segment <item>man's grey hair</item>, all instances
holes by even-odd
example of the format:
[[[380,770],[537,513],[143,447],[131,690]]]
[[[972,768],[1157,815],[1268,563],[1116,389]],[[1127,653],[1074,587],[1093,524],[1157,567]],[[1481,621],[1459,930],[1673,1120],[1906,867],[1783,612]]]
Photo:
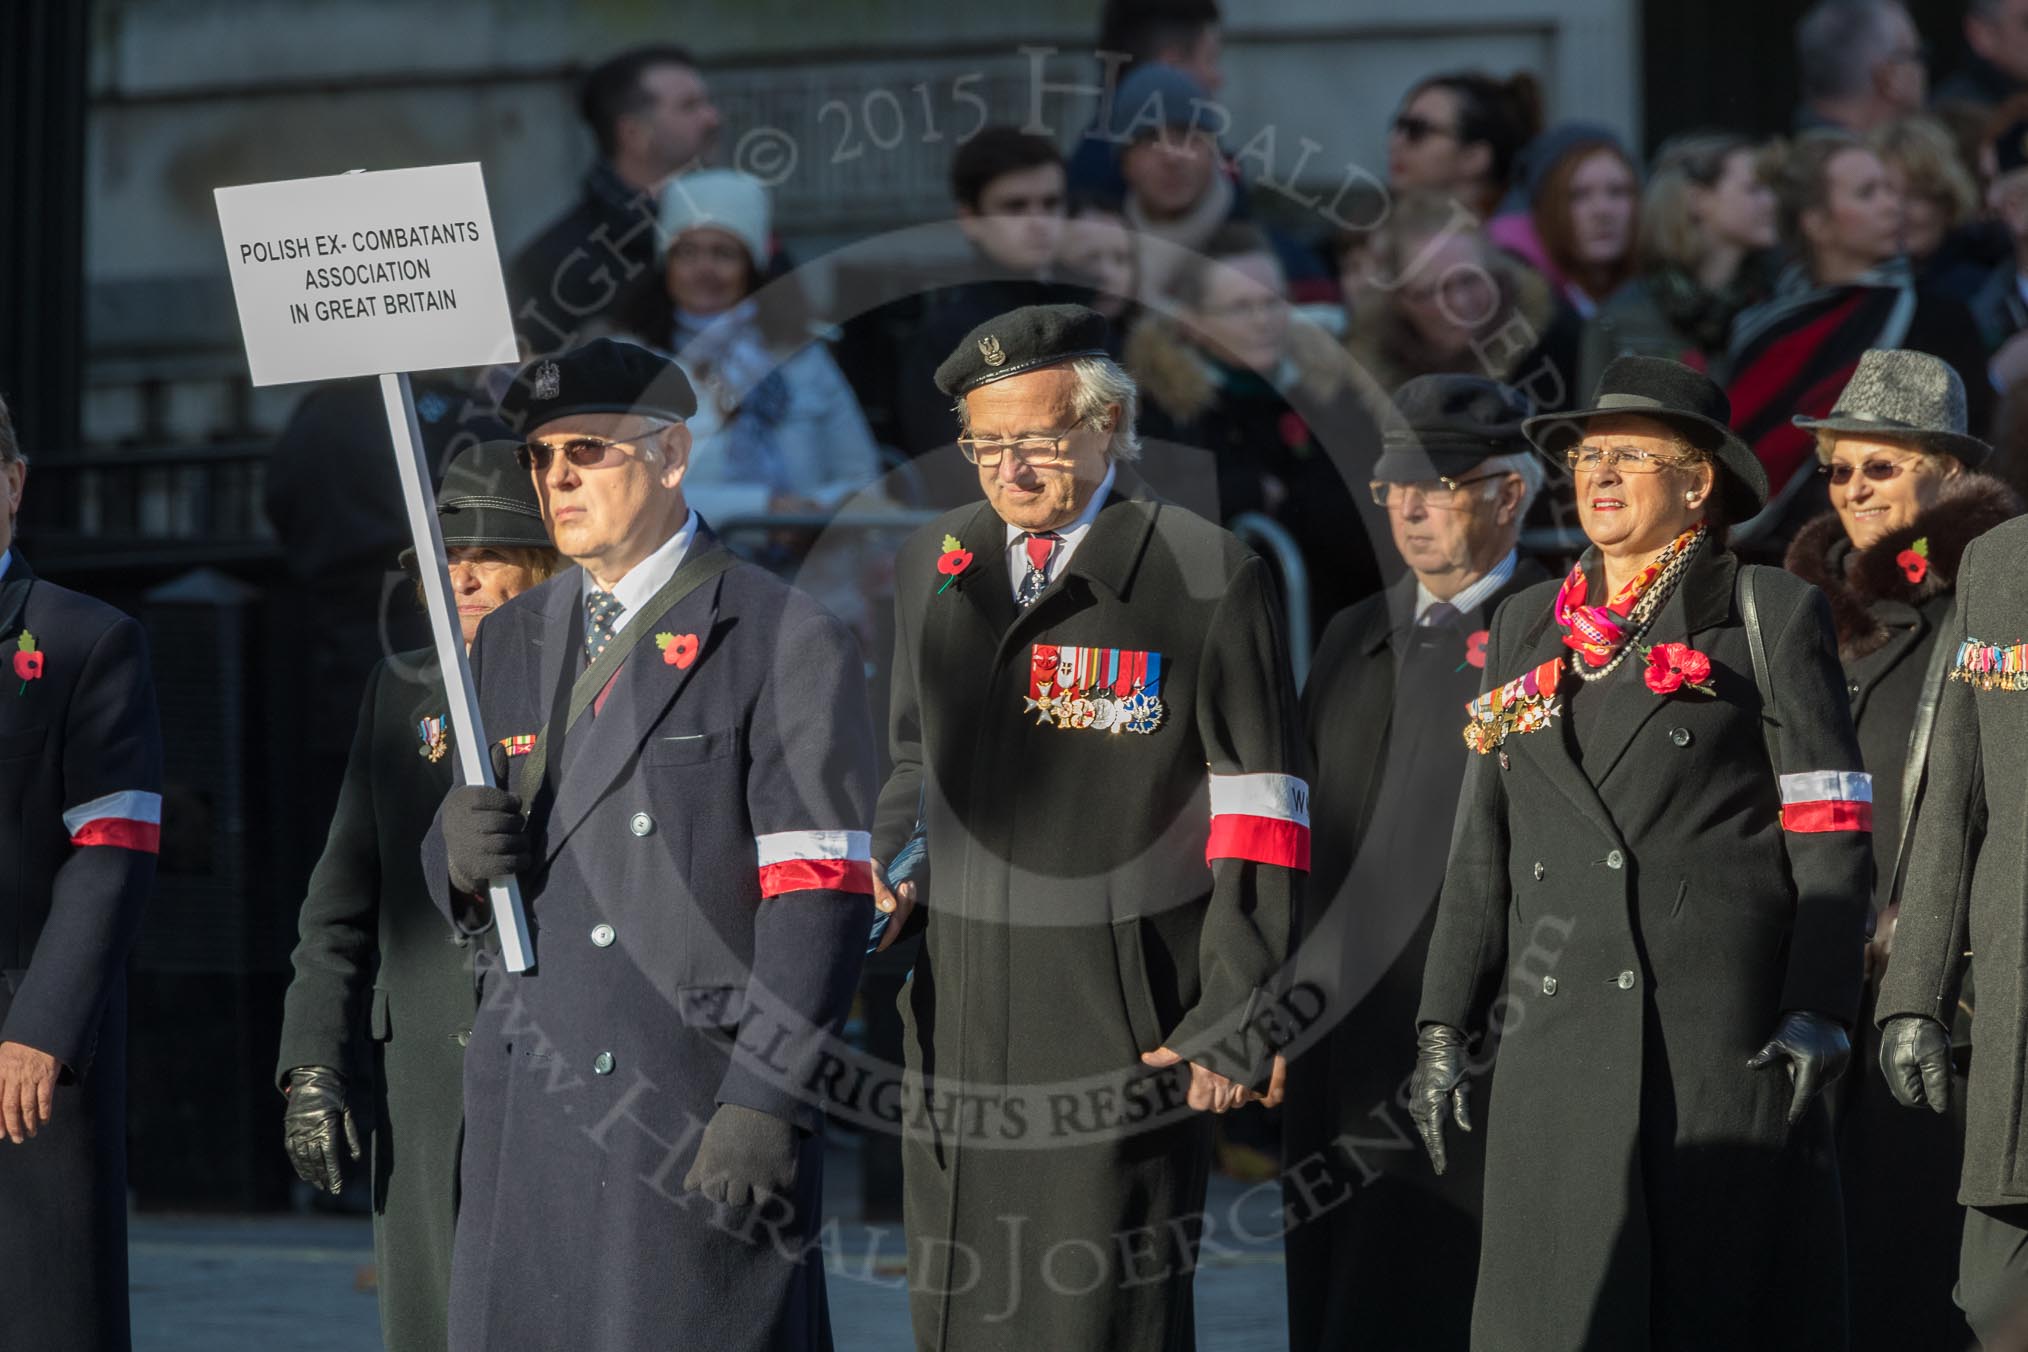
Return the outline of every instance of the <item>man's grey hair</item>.
[[[27,456],[21,452],[12,421],[10,412],[4,396],[0,396],[0,464],[15,463],[27,464]]]
[[[1875,69],[1893,55],[1897,36],[1893,21],[1896,16],[1906,17],[1906,8],[1897,0],[1819,0],[1798,22],[1795,31],[1796,54],[1802,95],[1806,99],[1845,98],[1866,91]]]
[[[1475,473],[1489,476],[1511,474],[1518,475],[1523,482],[1524,492],[1516,518],[1517,525],[1528,513],[1547,481],[1547,466],[1541,457],[1531,451],[1512,453],[1491,457],[1483,461]],[[1499,485],[1496,479],[1488,485],[1485,496],[1489,500],[1497,495]]]
[[[1076,382],[1071,396],[1073,417],[1077,425],[1101,422],[1110,406],[1117,405],[1120,413],[1112,426],[1106,452],[1108,462],[1137,462],[1142,450],[1136,426],[1139,401],[1138,385],[1114,359],[1101,357],[1078,357],[1067,364]],[[970,433],[968,409],[965,398],[960,396],[953,407],[962,431]]]

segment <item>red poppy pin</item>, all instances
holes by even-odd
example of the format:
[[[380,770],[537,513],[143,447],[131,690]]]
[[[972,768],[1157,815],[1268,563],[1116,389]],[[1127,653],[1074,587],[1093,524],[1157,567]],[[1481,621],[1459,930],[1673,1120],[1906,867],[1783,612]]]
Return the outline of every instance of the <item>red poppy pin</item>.
[[[957,579],[973,562],[973,554],[963,548],[960,541],[954,535],[946,534],[942,540],[943,552],[937,560],[937,571],[947,579],[938,589],[936,595],[940,595],[954,583]]]
[[[22,682],[19,694],[25,694],[28,682],[43,677],[45,657],[43,652],[39,651],[32,633],[25,630],[18,636],[17,649],[12,658],[12,668],[14,673]]]
[[[1292,449],[1300,449],[1308,445],[1310,438],[1310,429],[1301,415],[1293,410],[1287,410],[1278,418],[1278,431],[1284,445]]]
[[[1896,557],[1896,561],[1910,584],[1920,584],[1926,577],[1929,570],[1929,548],[1927,540],[1925,536],[1914,541],[1911,547],[1900,552]]]
[[[1465,662],[1475,669],[1484,669],[1486,662],[1486,647],[1490,631],[1482,629],[1469,635],[1466,640]]]
[[[1648,665],[1644,673],[1645,684],[1655,693],[1666,696],[1686,687],[1706,695],[1716,695],[1710,683],[1711,663],[1707,655],[1683,643],[1664,643],[1655,645],[1647,650]]]
[[[679,635],[663,632],[655,636],[656,645],[662,651],[664,663],[686,670],[694,662],[699,650],[699,640],[696,634],[688,633]]]

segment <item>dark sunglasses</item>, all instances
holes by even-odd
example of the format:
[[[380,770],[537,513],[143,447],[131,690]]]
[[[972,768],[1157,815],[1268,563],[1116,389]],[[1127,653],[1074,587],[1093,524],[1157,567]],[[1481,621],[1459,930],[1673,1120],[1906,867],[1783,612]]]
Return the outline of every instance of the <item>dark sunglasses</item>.
[[[1456,138],[1459,131],[1409,113],[1396,116],[1391,129],[1412,144],[1416,144],[1433,134]]]
[[[560,449],[570,465],[583,469],[599,468],[608,464],[617,448],[633,445],[636,441],[611,441],[588,437],[569,440]],[[527,442],[518,447],[515,452],[517,461],[523,469],[541,473],[548,472],[558,448],[544,442]]]
[[[1863,466],[1856,467],[1848,463],[1840,463],[1822,466],[1820,472],[1828,477],[1834,486],[1844,486],[1850,483],[1855,474],[1862,473],[1867,480],[1874,482],[1887,482],[1899,476],[1907,466],[1902,462],[1875,459],[1864,462]]]

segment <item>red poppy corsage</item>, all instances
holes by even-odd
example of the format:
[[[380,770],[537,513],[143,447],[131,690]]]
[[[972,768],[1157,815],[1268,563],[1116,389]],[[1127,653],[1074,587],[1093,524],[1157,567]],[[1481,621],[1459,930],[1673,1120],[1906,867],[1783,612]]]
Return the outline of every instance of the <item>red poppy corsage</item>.
[[[1655,645],[1647,650],[1648,665],[1644,673],[1645,684],[1656,693],[1664,696],[1687,688],[1706,695],[1715,695],[1715,690],[1710,683],[1711,663],[1707,655],[1683,643],[1664,643]]]
[[[22,683],[19,693],[25,694],[28,682],[43,677],[46,656],[38,649],[33,634],[25,630],[17,637],[17,650],[12,657],[12,667],[14,674]]]
[[[685,670],[694,662],[699,650],[699,640],[696,634],[690,633],[679,635],[663,632],[655,636],[656,645],[662,651],[664,663]]]
[[[1469,635],[1466,640],[1465,663],[1474,668],[1483,670],[1486,664],[1486,648],[1490,631],[1482,629]]]
[[[956,581],[959,575],[971,566],[974,558],[973,554],[963,548],[961,543],[955,536],[947,534],[942,539],[943,552],[937,560],[937,571],[947,579],[938,589],[936,595],[940,595]]]
[[[1287,410],[1278,418],[1278,432],[1285,446],[1293,450],[1300,450],[1310,443],[1310,429],[1304,418],[1294,410]]]
[[[1911,547],[1900,552],[1895,558],[1909,584],[1920,584],[1926,577],[1929,570],[1929,549],[1927,539],[1923,537],[1914,541]]]

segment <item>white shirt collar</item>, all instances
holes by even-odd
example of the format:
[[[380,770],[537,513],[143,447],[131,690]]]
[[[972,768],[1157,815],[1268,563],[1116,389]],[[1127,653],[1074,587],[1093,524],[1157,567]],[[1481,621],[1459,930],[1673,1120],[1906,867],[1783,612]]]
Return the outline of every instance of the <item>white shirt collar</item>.
[[[11,556],[12,552],[11,547],[7,549],[0,549],[0,581],[4,579],[11,565]]]
[[[700,518],[692,509],[677,532],[627,573],[610,591],[623,608],[615,633],[632,622],[638,612],[673,576],[682,562],[697,532]],[[588,570],[583,573],[581,596],[587,598],[597,588]]]
[[[1486,573],[1451,598],[1449,602],[1461,615],[1470,615],[1511,579],[1518,562],[1518,550],[1511,550],[1504,558]],[[1418,580],[1415,613],[1418,624],[1431,606],[1440,600]]]

